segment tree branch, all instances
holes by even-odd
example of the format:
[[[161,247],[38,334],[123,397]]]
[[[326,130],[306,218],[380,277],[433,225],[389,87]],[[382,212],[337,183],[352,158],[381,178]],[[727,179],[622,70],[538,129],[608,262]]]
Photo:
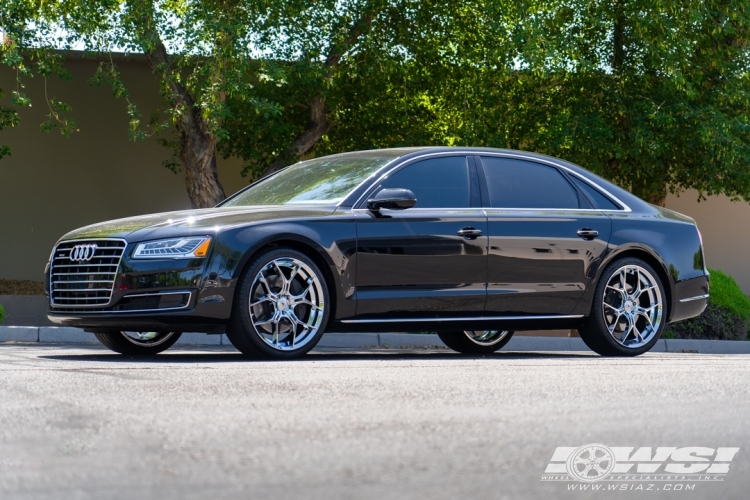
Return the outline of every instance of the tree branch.
[[[262,173],[260,177],[264,177],[290,164],[311,150],[317,143],[330,129],[330,125],[327,120],[327,110],[326,101],[321,92],[310,99],[309,104],[309,119],[304,131],[297,136],[293,141]],[[338,67],[344,54],[350,49],[371,26],[373,17],[372,13],[368,12],[350,27],[348,35],[340,45],[332,44],[324,64],[326,71],[326,76],[330,77],[331,69]]]

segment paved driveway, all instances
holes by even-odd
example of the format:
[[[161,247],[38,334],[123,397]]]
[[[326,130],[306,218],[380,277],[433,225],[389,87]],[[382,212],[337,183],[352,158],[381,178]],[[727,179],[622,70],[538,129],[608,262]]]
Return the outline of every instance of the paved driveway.
[[[319,351],[295,362],[251,362],[225,347],[171,350],[155,359],[142,361],[121,357],[97,347],[0,344],[0,499],[126,499],[318,498],[322,499],[531,498],[746,498],[750,489],[750,355],[651,354],[628,360],[603,359],[592,354],[500,354],[484,358],[461,357],[446,350]],[[557,447],[574,447],[598,442],[611,447],[740,447],[722,481],[676,481],[596,482],[628,489],[611,494],[577,488],[588,483],[540,480]],[[684,491],[664,491],[680,483]]]

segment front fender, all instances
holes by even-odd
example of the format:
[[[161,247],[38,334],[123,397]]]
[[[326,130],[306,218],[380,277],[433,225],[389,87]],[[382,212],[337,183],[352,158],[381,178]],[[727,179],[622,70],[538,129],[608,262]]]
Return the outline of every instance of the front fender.
[[[353,221],[342,217],[337,217],[323,220],[309,220],[304,222],[286,221],[236,228],[222,233],[218,238],[208,264],[204,289],[219,288],[223,290],[222,294],[230,309],[234,296],[234,290],[248,264],[264,249],[270,246],[287,244],[308,254],[322,269],[329,284],[332,297],[336,300],[335,314],[354,315],[354,301],[348,299],[354,287],[355,271],[356,229]]]

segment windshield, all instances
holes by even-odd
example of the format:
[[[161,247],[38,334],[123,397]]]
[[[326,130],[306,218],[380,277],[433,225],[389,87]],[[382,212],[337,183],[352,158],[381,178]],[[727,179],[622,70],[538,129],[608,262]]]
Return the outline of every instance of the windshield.
[[[301,162],[286,168],[275,175],[255,185],[226,202],[223,206],[287,205],[296,204],[335,204],[341,201],[356,187],[376,171],[399,155],[394,153],[389,153],[382,152],[354,153],[324,157]]]

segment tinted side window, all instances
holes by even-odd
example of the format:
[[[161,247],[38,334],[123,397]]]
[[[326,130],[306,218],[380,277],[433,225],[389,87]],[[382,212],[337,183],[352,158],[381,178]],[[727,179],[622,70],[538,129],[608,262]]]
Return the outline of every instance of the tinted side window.
[[[594,203],[594,208],[608,210],[620,210],[622,209],[600,192],[589,184],[574,175],[570,175],[571,179],[581,191],[585,192]]]
[[[404,188],[412,190],[415,194],[417,199],[416,208],[465,208],[470,207],[470,195],[469,170],[466,156],[447,157],[425,160],[409,165],[387,178],[382,184],[382,188]]]
[[[574,188],[557,169],[532,162],[507,158],[487,157],[482,157],[483,164],[489,190],[491,207],[500,208],[538,208],[563,209],[580,208],[578,194]]]

